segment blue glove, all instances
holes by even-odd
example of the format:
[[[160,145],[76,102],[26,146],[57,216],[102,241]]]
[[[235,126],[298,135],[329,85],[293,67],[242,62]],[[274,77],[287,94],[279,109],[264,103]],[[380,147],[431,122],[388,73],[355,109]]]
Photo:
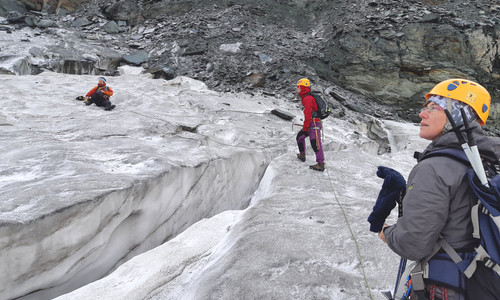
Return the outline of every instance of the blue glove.
[[[380,232],[386,219],[399,200],[400,194],[405,192],[406,182],[403,176],[398,172],[390,168],[378,166],[377,176],[384,179],[384,181],[376,202],[371,213],[368,218],[368,222],[370,223],[370,231],[375,232]]]

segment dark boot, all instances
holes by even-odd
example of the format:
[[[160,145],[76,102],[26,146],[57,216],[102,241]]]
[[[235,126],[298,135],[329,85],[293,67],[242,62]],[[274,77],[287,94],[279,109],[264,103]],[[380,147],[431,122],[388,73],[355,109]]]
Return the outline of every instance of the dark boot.
[[[305,153],[299,153],[301,154],[297,154],[297,157],[300,161],[305,162],[306,160]]]
[[[105,108],[106,111],[110,111],[115,108],[115,105],[111,105]]]
[[[311,164],[310,169],[323,172],[324,170],[324,165],[326,164],[322,163],[317,163],[316,165],[312,165]]]

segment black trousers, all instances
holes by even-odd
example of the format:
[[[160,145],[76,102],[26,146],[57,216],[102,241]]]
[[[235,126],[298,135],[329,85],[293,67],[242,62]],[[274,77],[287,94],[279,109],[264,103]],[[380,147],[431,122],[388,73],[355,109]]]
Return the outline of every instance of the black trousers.
[[[101,91],[98,91],[92,95],[88,100],[91,103],[95,103],[97,106],[106,108],[111,106],[111,103],[106,95]]]

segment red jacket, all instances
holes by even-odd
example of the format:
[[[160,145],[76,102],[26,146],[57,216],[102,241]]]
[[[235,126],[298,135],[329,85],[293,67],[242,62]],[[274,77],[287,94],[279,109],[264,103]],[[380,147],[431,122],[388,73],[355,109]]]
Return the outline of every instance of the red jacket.
[[[312,112],[315,111],[317,112],[318,110],[316,102],[313,96],[309,95],[305,95],[311,92],[310,87],[300,86],[301,90],[299,93],[299,95],[301,98],[302,105],[304,106],[304,114],[303,131],[308,131],[310,126],[311,120],[317,122],[321,120],[317,118],[312,119]]]
[[[105,85],[106,86],[96,86],[89,91],[86,96],[87,98],[92,96],[96,91],[100,90],[104,93],[103,94],[107,96],[107,98],[108,98],[113,95],[113,93],[112,89]]]

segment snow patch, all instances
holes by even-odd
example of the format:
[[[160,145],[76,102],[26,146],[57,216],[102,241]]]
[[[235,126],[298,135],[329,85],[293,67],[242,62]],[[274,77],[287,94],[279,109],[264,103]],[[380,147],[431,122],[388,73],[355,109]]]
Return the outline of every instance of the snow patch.
[[[240,46],[243,44],[239,42],[232,44],[221,44],[219,48],[222,51],[234,53],[236,53],[240,51]]]

